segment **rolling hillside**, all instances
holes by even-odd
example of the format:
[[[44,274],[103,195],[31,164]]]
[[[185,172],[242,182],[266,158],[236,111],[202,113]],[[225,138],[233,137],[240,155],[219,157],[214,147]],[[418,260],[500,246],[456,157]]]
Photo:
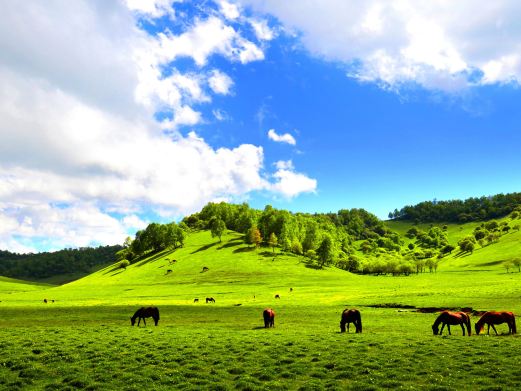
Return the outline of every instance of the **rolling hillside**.
[[[241,235],[230,231],[224,235],[221,244],[207,230],[188,235],[185,246],[174,251],[164,251],[138,261],[124,270],[112,265],[74,282],[61,286],[32,292],[8,293],[5,282],[0,292],[0,299],[3,305],[30,305],[41,306],[43,298],[55,300],[54,306],[131,305],[203,305],[206,297],[215,297],[216,306],[238,306],[297,305],[356,306],[397,304],[421,307],[440,307],[509,308],[521,311],[521,304],[515,299],[521,296],[521,273],[507,273],[498,263],[497,252],[491,251],[502,243],[514,246],[518,234],[509,234],[498,243],[466,257],[449,256],[441,265],[437,273],[414,274],[407,277],[378,276],[353,274],[334,267],[319,269],[309,265],[304,257],[279,253],[274,257],[270,249],[245,246]],[[200,300],[198,304],[192,303],[196,297]],[[276,294],[280,295],[280,299],[273,299]],[[449,229],[458,231],[457,226]]]

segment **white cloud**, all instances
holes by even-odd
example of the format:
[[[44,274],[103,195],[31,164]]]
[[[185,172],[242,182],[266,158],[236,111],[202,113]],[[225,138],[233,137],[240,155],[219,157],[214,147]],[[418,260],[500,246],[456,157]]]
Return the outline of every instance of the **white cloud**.
[[[240,14],[239,8],[238,8],[236,4],[231,3],[225,0],[219,0],[218,2],[220,9],[221,13],[225,16],[225,18],[232,20],[239,18]]]
[[[277,172],[273,175],[277,182],[271,186],[271,190],[278,192],[287,198],[291,198],[303,193],[315,193],[317,186],[317,180],[310,178],[304,174],[300,173],[294,171],[292,161],[287,162],[277,162],[276,164],[278,168]]]
[[[150,18],[158,18],[168,14],[171,18],[175,18],[175,14],[172,5],[175,2],[181,0],[126,0],[126,4],[129,9],[133,11],[146,16]]]
[[[224,73],[217,70],[213,70],[208,80],[209,85],[213,92],[224,95],[228,95],[233,84],[233,80],[229,76]]]
[[[521,3],[514,0],[480,3],[471,0],[422,2],[411,0],[388,2],[377,0],[364,1],[324,0],[314,0],[298,2],[283,2],[276,0],[240,0],[241,4],[263,13],[268,13],[278,18],[287,30],[298,31],[301,41],[311,54],[327,60],[343,62],[349,69],[348,75],[366,82],[375,82],[388,88],[398,88],[403,84],[413,82],[429,89],[448,91],[458,91],[467,87],[492,83],[521,82],[521,30],[517,19],[521,9]]]
[[[268,138],[276,142],[278,142],[287,143],[292,145],[296,145],[296,141],[294,137],[291,134],[287,133],[279,135],[274,129],[270,129],[268,132]]]
[[[239,198],[254,190],[286,191],[281,176],[274,187],[264,178],[264,153],[261,147],[245,144],[232,148],[214,148],[192,132],[184,137],[177,128],[182,125],[193,126],[204,121],[197,105],[211,103],[212,93],[229,93],[232,84],[221,71],[211,72],[204,68],[210,55],[219,55],[238,64],[263,58],[262,50],[215,16],[193,22],[185,32],[177,35],[165,32],[157,36],[150,36],[137,29],[132,12],[121,2],[93,2],[79,0],[74,2],[52,2],[26,1],[22,7],[10,2],[5,4],[0,15],[0,202],[0,247],[23,251],[32,249],[31,243],[37,243],[40,248],[120,243],[130,231],[145,226],[142,214],[147,210],[167,216],[193,212],[210,200]],[[182,55],[192,57],[199,68],[192,72],[183,73],[169,65]],[[152,115],[159,110],[171,111],[173,118],[163,123],[156,122]],[[154,2],[156,8],[146,11],[134,2],[134,9],[154,15],[160,4],[169,3]],[[170,72],[165,76],[161,69],[170,66]]]
[[[264,41],[268,41],[272,40],[275,36],[274,32],[273,31],[268,25],[266,20],[261,20],[251,19],[250,22],[254,30],[256,36],[259,40]]]

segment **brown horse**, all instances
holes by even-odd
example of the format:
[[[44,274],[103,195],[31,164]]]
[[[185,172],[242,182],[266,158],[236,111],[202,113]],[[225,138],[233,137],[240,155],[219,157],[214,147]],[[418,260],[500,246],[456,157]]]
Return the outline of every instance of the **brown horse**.
[[[451,334],[450,325],[460,325],[462,329],[463,335],[465,337],[465,327],[466,325],[468,337],[471,335],[471,328],[470,317],[467,313],[463,312],[457,312],[443,311],[436,319],[432,326],[433,334],[436,335],[442,335],[443,330],[446,325],[450,336]],[[439,324],[442,323],[441,331],[439,329]]]
[[[354,324],[356,329],[356,333],[362,333],[362,324],[360,311],[356,309],[347,309],[343,311],[341,316],[340,327],[342,333],[346,331],[346,323],[347,325],[347,330],[349,333],[349,324],[352,323]]]
[[[158,322],[160,318],[159,315],[159,311],[157,307],[143,307],[139,309],[135,312],[135,313],[131,318],[131,325],[134,326],[136,318],[140,318],[138,320],[138,327],[139,327],[141,319],[143,320],[145,327],[146,323],[145,318],[153,317],[155,324],[156,327],[158,324]]]
[[[494,332],[498,335],[497,331],[494,325],[505,323],[507,323],[509,328],[509,333],[513,334],[517,333],[515,319],[515,315],[511,312],[499,312],[492,311],[484,313],[475,325],[475,331],[478,336],[483,329],[486,323],[488,327],[487,332],[488,335],[491,327],[493,328]]]
[[[268,308],[263,311],[263,316],[265,327],[266,328],[274,327],[274,323],[275,313],[271,308]]]

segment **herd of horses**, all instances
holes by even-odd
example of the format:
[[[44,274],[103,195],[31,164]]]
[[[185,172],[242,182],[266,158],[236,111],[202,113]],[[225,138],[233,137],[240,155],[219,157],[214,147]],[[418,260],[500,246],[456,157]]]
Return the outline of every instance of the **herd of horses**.
[[[460,325],[464,336],[467,329],[467,335],[471,336],[471,323],[469,314],[464,312],[459,312],[443,311],[436,319],[432,327],[433,335],[442,335],[445,326],[447,326],[448,334],[451,335],[450,325]],[[495,325],[506,323],[509,328],[509,333],[513,334],[517,333],[515,319],[515,315],[511,312],[503,312],[489,311],[482,315],[475,325],[475,332],[478,336],[483,330],[485,325],[488,325],[487,334],[489,334],[491,326],[497,336],[498,334]],[[360,310],[354,309],[346,309],[341,313],[340,330],[342,333],[346,332],[346,324],[348,333],[350,324],[353,323],[356,333],[362,333],[362,323]],[[137,318],[139,326],[142,319],[146,327],[146,318],[152,317],[157,327],[160,318],[158,307],[142,307],[135,312],[131,319],[131,324],[133,327]],[[264,328],[271,328],[275,326],[275,312],[270,308],[266,308],[263,312]],[[438,326],[441,325],[441,331]]]
[[[502,311],[504,312],[489,311],[484,313],[476,323],[475,326],[475,332],[478,336],[483,330],[485,325],[487,325],[487,334],[490,334],[490,326],[494,331],[498,335],[495,325],[506,323],[509,328],[509,333],[513,334],[517,333],[515,318],[515,315],[511,312]],[[443,311],[437,318],[432,326],[432,328],[434,335],[441,335],[445,326],[447,326],[449,335],[451,335],[450,326],[453,325],[460,325],[464,336],[466,327],[467,331],[467,335],[471,336],[471,327],[470,316],[464,312],[459,312]],[[441,322],[442,326],[440,331],[439,328]]]

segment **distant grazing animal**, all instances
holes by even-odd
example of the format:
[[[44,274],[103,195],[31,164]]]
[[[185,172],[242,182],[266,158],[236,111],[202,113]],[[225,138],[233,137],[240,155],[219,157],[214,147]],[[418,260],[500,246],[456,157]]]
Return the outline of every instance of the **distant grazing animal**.
[[[198,298],[194,298],[194,301],[192,302],[197,303],[199,302],[199,299]]]
[[[290,289],[290,292],[294,291],[293,290],[292,286]]]
[[[174,259],[172,260],[171,261],[170,259],[169,264],[173,264],[177,262],[178,261]]]
[[[156,327],[158,324],[158,322],[160,318],[159,313],[159,311],[157,307],[143,307],[139,309],[135,312],[135,314],[130,318],[131,320],[131,325],[134,326],[136,318],[140,318],[138,320],[138,327],[139,327],[141,319],[143,320],[145,327],[146,323],[145,318],[153,317],[155,324]]]
[[[207,296],[206,301],[206,303],[213,303],[211,302],[215,303],[215,299],[211,297],[209,299]]]
[[[203,266],[202,272],[205,272],[209,270],[209,268],[205,266],[204,268]]]
[[[276,294],[275,297],[275,299],[280,299],[280,295],[278,294]]]
[[[48,302],[46,298],[42,301],[46,304],[48,303]]]
[[[443,311],[436,319],[432,326],[433,334],[436,335],[442,335],[444,327],[447,326],[448,332],[450,336],[451,334],[450,325],[460,325],[464,336],[465,336],[465,326],[467,329],[467,335],[470,336],[471,334],[471,326],[470,317],[467,313],[463,312],[457,312]],[[439,329],[439,324],[442,323],[441,331]]]
[[[349,333],[349,324],[352,323],[354,324],[356,329],[356,333],[362,333],[362,324],[360,311],[356,309],[345,309],[341,315],[340,328],[343,334],[346,330],[346,323],[347,325],[347,330]]]
[[[166,272],[166,274],[172,273],[172,270],[170,269],[169,268]]]
[[[478,336],[483,329],[486,323],[488,327],[487,332],[488,335],[491,327],[493,328],[494,332],[498,335],[497,331],[494,325],[505,323],[507,323],[509,328],[509,333],[513,334],[517,333],[516,327],[515,316],[512,312],[499,312],[492,311],[484,313],[475,325],[476,336],[477,334]]]
[[[275,313],[271,308],[268,308],[263,311],[264,327],[267,328],[274,327],[274,323]]]

